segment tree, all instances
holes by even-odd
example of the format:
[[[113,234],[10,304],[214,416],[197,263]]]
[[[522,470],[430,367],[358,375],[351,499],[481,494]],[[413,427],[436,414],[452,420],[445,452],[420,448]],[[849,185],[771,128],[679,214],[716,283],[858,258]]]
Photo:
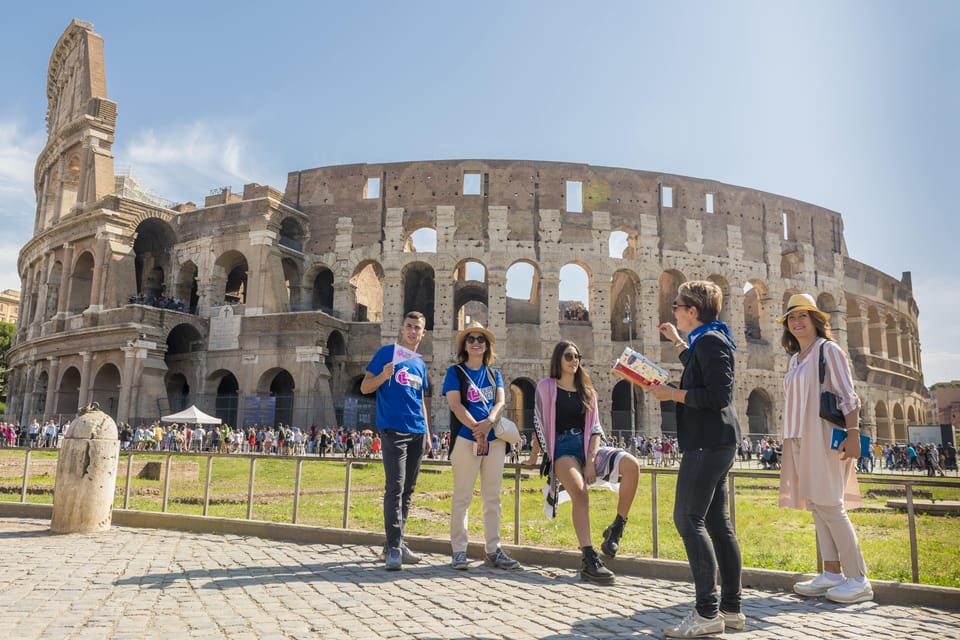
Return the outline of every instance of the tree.
[[[7,385],[8,369],[7,354],[16,331],[16,325],[11,323],[4,322],[0,322],[0,397],[6,397],[7,393]]]

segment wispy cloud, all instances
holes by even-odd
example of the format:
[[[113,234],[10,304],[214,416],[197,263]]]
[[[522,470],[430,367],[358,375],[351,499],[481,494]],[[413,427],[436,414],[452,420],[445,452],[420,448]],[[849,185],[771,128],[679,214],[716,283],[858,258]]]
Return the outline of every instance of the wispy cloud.
[[[36,158],[44,144],[45,131],[27,131],[18,121],[2,120],[0,124],[0,226],[3,230],[3,238],[0,242],[0,289],[20,289],[20,282],[16,266],[19,250],[32,234],[36,204],[33,186],[33,171]]]
[[[248,143],[241,134],[229,130],[225,127],[207,122],[194,122],[175,126],[165,130],[149,129],[134,133],[130,143],[115,150],[118,168],[129,167],[144,185],[166,199],[182,202],[188,200],[199,202],[211,189],[227,185],[237,187],[250,182],[269,182],[266,176],[258,175]]]

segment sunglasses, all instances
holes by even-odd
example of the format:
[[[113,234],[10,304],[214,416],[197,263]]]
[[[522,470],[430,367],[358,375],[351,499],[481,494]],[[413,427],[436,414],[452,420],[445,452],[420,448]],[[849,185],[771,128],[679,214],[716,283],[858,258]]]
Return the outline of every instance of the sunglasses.
[[[694,305],[681,304],[673,303],[672,306],[673,310],[675,310],[679,308],[692,308],[693,306]]]
[[[579,354],[574,354],[567,352],[562,355],[567,362],[571,362],[575,360],[580,361],[582,360],[582,356]]]
[[[488,341],[484,335],[468,335],[466,338],[466,342],[471,343],[475,343],[484,344]]]

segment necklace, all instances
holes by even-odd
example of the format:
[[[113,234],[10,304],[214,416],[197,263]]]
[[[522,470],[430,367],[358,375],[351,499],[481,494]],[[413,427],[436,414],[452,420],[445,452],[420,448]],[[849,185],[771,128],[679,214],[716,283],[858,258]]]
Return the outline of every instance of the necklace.
[[[797,355],[797,359],[798,363],[806,358],[807,354],[811,351],[812,347],[816,344],[816,340],[815,340],[801,350]]]

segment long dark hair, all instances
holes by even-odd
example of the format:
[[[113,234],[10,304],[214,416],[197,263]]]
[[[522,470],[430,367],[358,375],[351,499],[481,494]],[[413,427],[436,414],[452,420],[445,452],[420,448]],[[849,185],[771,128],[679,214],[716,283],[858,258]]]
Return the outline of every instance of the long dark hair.
[[[589,411],[592,409],[592,402],[596,395],[596,391],[591,379],[583,367],[582,359],[574,376],[574,380],[578,395],[586,410]],[[570,341],[560,341],[555,347],[551,357],[549,373],[550,377],[559,380],[561,376],[562,369],[561,366],[564,352],[570,347],[574,348],[578,354],[582,355],[578,346],[574,343]]]

